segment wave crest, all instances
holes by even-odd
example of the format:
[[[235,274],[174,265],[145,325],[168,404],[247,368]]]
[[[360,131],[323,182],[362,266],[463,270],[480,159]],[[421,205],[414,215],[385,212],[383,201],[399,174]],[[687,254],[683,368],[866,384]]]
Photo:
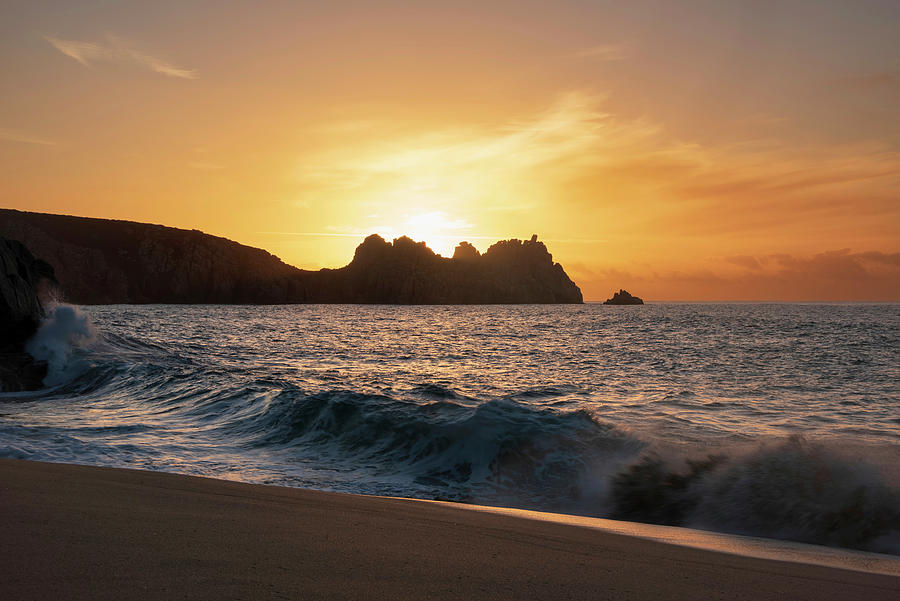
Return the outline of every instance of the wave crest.
[[[775,445],[764,445],[749,453],[732,456],[714,455],[699,461],[688,461],[681,469],[655,455],[645,456],[614,477],[610,490],[610,514],[613,518],[661,524],[688,526],[712,530],[819,544],[892,552],[900,551],[900,491],[890,487],[873,467],[819,444],[811,444],[798,436]]]
[[[44,382],[44,386],[55,386],[68,382],[84,371],[86,363],[77,356],[77,349],[89,346],[97,337],[96,331],[88,315],[75,306],[64,304],[55,304],[50,306],[36,333],[26,345],[26,351],[37,360],[47,362],[48,370]]]
[[[523,506],[559,509],[595,499],[605,480],[597,474],[613,470],[642,449],[645,443],[581,410],[569,411],[536,408],[507,400],[494,400],[472,407],[448,400],[416,402],[346,391],[330,391],[309,395],[287,390],[268,402],[265,409],[232,421],[227,428],[255,448],[289,449],[301,455],[314,453],[319,460],[368,466],[376,478],[404,479],[413,489],[426,490],[439,498],[485,502],[508,502]]]

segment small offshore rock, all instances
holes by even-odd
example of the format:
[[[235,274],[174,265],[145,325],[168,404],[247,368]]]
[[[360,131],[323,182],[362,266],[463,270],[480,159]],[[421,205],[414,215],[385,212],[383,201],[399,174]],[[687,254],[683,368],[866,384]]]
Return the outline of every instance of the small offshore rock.
[[[618,292],[614,293],[613,297],[607,300],[602,304],[609,305],[643,305],[644,301],[640,298],[632,295],[623,289],[620,289]]]

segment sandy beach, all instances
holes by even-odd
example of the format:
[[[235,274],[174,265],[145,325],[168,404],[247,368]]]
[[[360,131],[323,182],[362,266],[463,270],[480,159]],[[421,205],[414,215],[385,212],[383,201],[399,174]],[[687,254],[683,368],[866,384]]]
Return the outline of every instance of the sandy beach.
[[[1,459],[0,468],[0,599],[709,599],[900,599],[900,577],[747,557],[678,546],[571,525],[416,501],[327,493],[152,472]]]

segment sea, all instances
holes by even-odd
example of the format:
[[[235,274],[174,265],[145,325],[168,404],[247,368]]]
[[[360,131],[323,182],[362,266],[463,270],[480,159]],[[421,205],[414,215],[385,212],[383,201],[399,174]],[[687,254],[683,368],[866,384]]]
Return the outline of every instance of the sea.
[[[327,305],[253,306],[189,305],[53,306],[28,349],[50,365],[43,391],[0,394],[0,457],[144,469],[339,492],[446,500],[671,525],[900,554],[900,304],[704,304],[664,303],[624,306],[585,305],[409,306]]]

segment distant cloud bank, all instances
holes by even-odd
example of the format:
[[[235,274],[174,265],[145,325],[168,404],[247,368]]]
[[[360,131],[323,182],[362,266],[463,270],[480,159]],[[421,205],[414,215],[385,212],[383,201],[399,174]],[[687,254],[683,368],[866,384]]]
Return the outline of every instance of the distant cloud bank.
[[[586,293],[586,298],[597,300],[608,290],[623,286],[636,293],[641,292],[653,300],[700,300],[849,301],[896,301],[900,296],[900,254],[875,251],[853,252],[849,248],[818,253],[811,256],[798,256],[784,253],[755,256],[732,256],[723,258],[726,263],[738,267],[738,271],[729,273],[722,269],[686,271],[635,271],[612,269],[595,270],[585,265],[577,264],[571,269],[573,277]]]

